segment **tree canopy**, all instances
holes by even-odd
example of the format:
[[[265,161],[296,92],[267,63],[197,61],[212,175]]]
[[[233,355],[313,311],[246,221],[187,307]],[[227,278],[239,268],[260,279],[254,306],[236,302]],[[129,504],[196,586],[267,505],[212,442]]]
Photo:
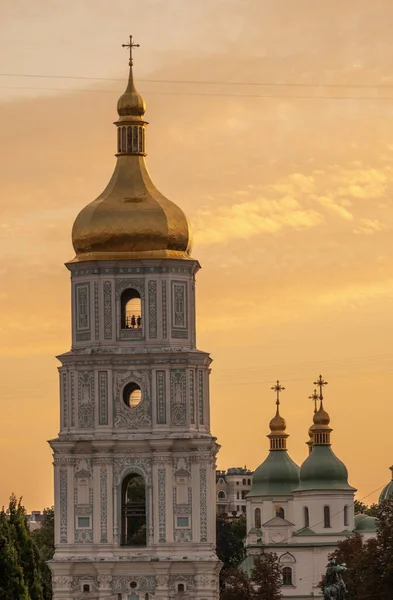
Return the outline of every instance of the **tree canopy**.
[[[234,520],[230,520],[224,516],[217,516],[216,525],[216,549],[218,558],[222,561],[224,570],[238,566],[244,556],[244,540],[246,536],[246,518],[242,516]]]
[[[331,556],[341,563],[345,563],[348,569],[344,575],[350,600],[393,600],[393,498],[371,507],[374,516],[378,518],[378,529],[376,537],[366,540],[360,535],[356,534],[338,543],[337,548]],[[323,580],[320,585],[323,586]]]
[[[0,513],[0,600],[52,600],[50,571],[46,563],[53,556],[54,546],[53,509],[46,509],[43,527],[35,532],[30,532],[26,516],[26,511],[21,501],[12,494],[7,510],[3,507]]]
[[[255,559],[251,577],[239,569],[231,568],[223,571],[220,600],[280,600],[281,596],[282,574],[277,555],[274,553],[261,552]]]

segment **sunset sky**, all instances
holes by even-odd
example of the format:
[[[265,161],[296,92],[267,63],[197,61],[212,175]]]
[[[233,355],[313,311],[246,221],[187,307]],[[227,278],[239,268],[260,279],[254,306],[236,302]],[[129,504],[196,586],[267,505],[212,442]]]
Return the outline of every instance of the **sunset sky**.
[[[274,395],[269,388],[278,377],[285,386],[281,410],[287,421],[289,453],[298,464],[307,457],[307,431],[312,421],[312,402],[308,399],[320,372],[328,382],[325,407],[331,416],[333,450],[347,464],[350,482],[367,504],[377,500],[379,488],[388,483],[393,456],[393,184],[393,3],[389,0],[142,0],[2,0],[0,7],[0,231],[2,284],[0,291],[0,504],[13,492],[23,496],[28,509],[41,509],[53,502],[51,453],[46,440],[57,436],[59,406],[56,356],[70,348],[70,284],[64,262],[72,258],[71,228],[78,211],[102,192],[114,168],[116,102],[126,83],[128,54],[121,47],[131,32],[141,47],[135,51],[136,86],[146,100],[148,167],[156,187],[185,210],[194,227],[194,255],[203,267],[197,278],[198,346],[212,354],[211,398],[212,430],[221,445],[219,468],[245,465],[253,470],[266,457],[268,423],[274,412]]]

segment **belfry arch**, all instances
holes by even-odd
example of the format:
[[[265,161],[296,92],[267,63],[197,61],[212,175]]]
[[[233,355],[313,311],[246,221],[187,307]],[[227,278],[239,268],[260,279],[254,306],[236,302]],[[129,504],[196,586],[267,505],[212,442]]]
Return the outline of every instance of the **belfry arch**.
[[[147,489],[145,479],[139,474],[134,472],[127,475],[123,480],[121,486],[121,546],[147,546]]]

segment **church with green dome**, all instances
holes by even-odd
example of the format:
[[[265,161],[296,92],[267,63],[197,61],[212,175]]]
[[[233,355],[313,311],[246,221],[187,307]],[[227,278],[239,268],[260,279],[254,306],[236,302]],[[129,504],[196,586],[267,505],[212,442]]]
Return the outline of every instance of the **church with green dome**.
[[[256,558],[262,550],[277,553],[282,568],[283,582],[281,593],[284,598],[302,600],[321,595],[319,584],[325,571],[329,556],[335,549],[338,542],[357,532],[366,538],[376,536],[377,520],[373,517],[354,514],[354,494],[357,490],[349,484],[347,467],[332,451],[330,418],[324,407],[323,389],[327,382],[319,375],[312,398],[315,403],[313,422],[309,430],[308,456],[299,467],[289,455],[287,445],[286,420],[280,415],[280,396],[284,388],[278,380],[272,389],[276,394],[276,414],[270,422],[270,452],[254,473],[251,489],[246,498],[247,504],[246,512],[247,520],[246,555],[241,564],[241,569],[250,575]],[[381,500],[393,494],[393,480],[382,491]]]

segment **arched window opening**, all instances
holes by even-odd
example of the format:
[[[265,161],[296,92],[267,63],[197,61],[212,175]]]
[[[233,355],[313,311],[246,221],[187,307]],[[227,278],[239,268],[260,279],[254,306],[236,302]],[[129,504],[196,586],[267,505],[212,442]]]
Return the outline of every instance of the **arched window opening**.
[[[246,485],[246,479],[243,479],[243,485]]]
[[[145,593],[145,600],[149,600],[149,593]]]
[[[132,147],[134,152],[137,152],[138,150],[138,127],[133,127],[133,136]]]
[[[349,520],[348,507],[346,504],[344,507],[344,526],[349,526]]]
[[[330,507],[328,506],[324,506],[324,528],[329,528],[331,527],[330,514]]]
[[[219,491],[218,493],[218,497],[219,501],[221,499],[225,499],[226,496],[224,491]]]
[[[126,152],[126,128],[124,127],[122,127],[122,152]]]
[[[248,479],[247,482],[248,485],[251,485],[251,479]]]
[[[309,511],[308,507],[304,507],[304,527],[307,528],[309,527]]]
[[[140,475],[132,474],[125,478],[122,484],[122,504],[121,508],[122,520],[122,537],[121,541],[123,546],[146,546],[146,489],[144,480]],[[130,587],[136,586],[136,582],[131,582]]]
[[[276,517],[280,517],[282,519],[286,518],[285,517],[285,512],[283,507],[277,506],[276,507],[275,511],[276,513]]]
[[[126,405],[130,408],[134,408],[139,405],[142,400],[142,393],[141,389],[138,384],[133,382],[129,382],[124,388],[123,393],[123,400]]]
[[[260,529],[261,527],[261,509],[256,507],[254,515],[255,523],[255,528]]]
[[[127,129],[127,152],[132,152],[132,130],[130,126],[128,126]]]
[[[290,567],[284,567],[282,571],[283,583],[284,587],[286,585],[291,585],[293,584],[292,579],[292,568]]]
[[[185,584],[181,583],[179,583],[177,587],[177,591],[180,592],[184,592],[185,590]]]
[[[123,292],[121,296],[121,329],[142,329],[142,306],[140,294],[136,289],[128,289]]]
[[[90,590],[90,585],[88,584],[83,584],[82,591],[85,592],[89,592]]]
[[[240,492],[237,492],[237,500],[241,499],[240,498]]]

